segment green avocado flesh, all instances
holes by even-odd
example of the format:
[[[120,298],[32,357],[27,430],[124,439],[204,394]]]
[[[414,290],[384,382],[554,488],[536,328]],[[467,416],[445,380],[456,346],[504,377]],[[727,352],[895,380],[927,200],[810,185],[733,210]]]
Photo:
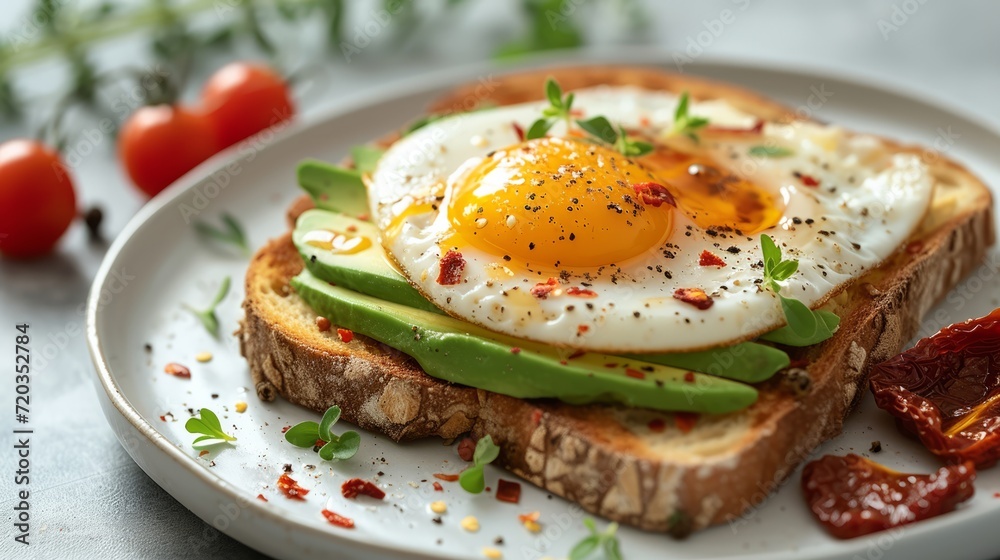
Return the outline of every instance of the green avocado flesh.
[[[306,270],[291,280],[295,290],[315,311],[338,325],[374,339],[413,357],[430,376],[518,398],[555,398],[573,404],[607,402],[666,411],[684,411],[715,414],[741,410],[756,401],[757,391],[751,386],[722,378],[657,364],[597,353],[588,353],[570,360],[568,352],[546,345],[500,335],[447,316],[387,301],[327,283]]]
[[[426,299],[391,265],[377,241],[379,231],[373,224],[343,215],[320,210],[310,210],[300,216],[293,234],[293,240],[309,271],[318,278],[345,288],[391,302],[422,310],[443,314],[440,310]],[[731,347],[689,353],[632,355],[628,358],[719,376],[750,383],[762,382],[789,365],[789,358],[783,351],[761,344],[746,342]],[[308,234],[315,231],[346,233],[351,236],[363,238],[370,242],[365,249],[349,254],[338,253],[306,241]]]
[[[336,214],[322,210],[309,210],[299,217],[293,235],[293,241],[310,272],[322,280],[365,294],[418,309],[440,313],[442,312],[419,293],[389,262],[378,240],[378,230],[373,224],[341,214]],[[307,241],[313,232],[333,232],[359,240],[366,248],[350,253],[333,251],[315,242]]]
[[[321,161],[307,160],[297,166],[297,180],[299,184],[310,196],[318,208],[355,216],[363,215],[368,213],[367,191],[359,172],[330,165]]]

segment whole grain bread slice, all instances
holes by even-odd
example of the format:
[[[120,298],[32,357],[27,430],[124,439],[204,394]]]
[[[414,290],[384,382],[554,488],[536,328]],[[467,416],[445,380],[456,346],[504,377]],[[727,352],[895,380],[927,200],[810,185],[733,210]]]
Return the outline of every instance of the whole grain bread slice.
[[[836,336],[821,345],[791,352],[794,366],[760,386],[760,399],[748,409],[732,414],[692,418],[608,405],[572,406],[555,401],[515,399],[429,378],[409,357],[362,336],[343,344],[334,328],[325,332],[316,327],[316,314],[289,288],[289,281],[303,266],[288,234],[271,242],[256,254],[246,274],[245,320],[238,335],[261,398],[272,400],[277,392],[290,401],[318,411],[338,403],[346,420],[399,441],[434,436],[450,439],[470,431],[475,438],[489,433],[502,448],[499,464],[536,485],[580,504],[587,511],[644,529],[681,535],[735,518],[780,484],[821,442],[840,433],[844,418],[863,392],[871,366],[897,353],[917,331],[922,315],[980,262],[995,238],[990,191],[977,178],[953,161],[939,158],[929,163],[937,183],[931,210],[903,251],[826,303],[843,320]],[[503,77],[487,92],[481,83],[457,89],[430,108],[435,112],[470,108],[470,100],[503,104],[538,99],[546,76],[554,75],[567,90],[599,84],[627,84],[676,92],[687,89],[695,99],[722,98],[766,120],[786,122],[799,118],[788,108],[736,87],[652,69],[603,67],[546,70]],[[921,148],[893,145],[898,150],[925,153]],[[297,203],[291,218],[309,206]]]

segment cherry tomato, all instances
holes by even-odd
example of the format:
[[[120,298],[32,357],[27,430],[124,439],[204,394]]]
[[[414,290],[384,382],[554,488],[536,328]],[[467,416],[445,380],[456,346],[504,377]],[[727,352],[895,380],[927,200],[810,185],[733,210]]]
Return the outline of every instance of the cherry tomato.
[[[21,258],[37,257],[49,253],[77,215],[76,198],[72,181],[57,152],[36,141],[18,139],[0,143],[0,253],[10,257]]]
[[[295,112],[288,85],[280,75],[264,65],[240,62],[227,65],[215,72],[206,83],[202,91],[202,101],[206,116],[214,127],[221,146],[227,147],[268,128],[291,119]]]
[[[154,196],[185,173],[218,151],[219,147],[215,140],[211,125],[202,114],[179,106],[169,105],[143,107],[135,111],[122,126],[118,142],[119,157],[134,184],[150,196]]]

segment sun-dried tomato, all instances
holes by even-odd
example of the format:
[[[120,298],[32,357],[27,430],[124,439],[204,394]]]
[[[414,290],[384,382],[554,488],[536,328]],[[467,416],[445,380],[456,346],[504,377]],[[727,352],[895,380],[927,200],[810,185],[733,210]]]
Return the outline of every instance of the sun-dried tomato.
[[[721,267],[726,265],[725,261],[713,253],[707,250],[703,250],[700,256],[699,263],[700,266],[717,266]]]
[[[531,295],[539,299],[546,299],[550,293],[556,289],[559,285],[558,279],[550,277],[544,282],[538,283],[530,289]]]
[[[437,283],[441,285],[455,285],[460,283],[463,271],[465,267],[466,263],[461,253],[450,249],[440,260],[440,269]]]
[[[519,482],[508,481],[501,478],[498,480],[497,491],[495,495],[496,499],[500,501],[517,504],[519,503],[521,492],[521,486]]]
[[[843,539],[856,537],[933,517],[953,510],[958,504],[971,498],[974,492],[975,466],[970,462],[944,467],[929,475],[906,474],[893,471],[877,463],[854,454],[843,457],[828,455],[806,465],[802,475],[802,487],[807,502],[814,516],[832,536]]]
[[[706,310],[713,306],[714,301],[702,288],[678,288],[673,295],[674,298],[694,306],[700,310]]]
[[[640,198],[643,203],[653,207],[659,207],[664,203],[675,207],[677,206],[675,198],[664,186],[657,183],[650,182],[636,183],[632,186],[635,192]]]
[[[970,460],[980,467],[992,466],[1000,457],[1000,308],[987,316],[947,327],[931,337],[921,340],[914,348],[876,366],[871,376],[871,386],[877,405],[897,418],[897,423],[904,431],[917,436],[930,451],[953,463]]]
[[[353,478],[343,483],[341,488],[342,494],[345,498],[351,499],[355,498],[359,495],[365,495],[381,501],[385,496],[385,492],[371,482],[358,478]]]
[[[342,528],[351,529],[355,527],[354,520],[335,513],[329,510],[324,509],[320,512],[327,520],[331,524]]]
[[[176,363],[169,363],[164,367],[164,371],[169,374],[181,378],[191,378],[191,372],[189,368],[180,364]]]
[[[300,487],[296,481],[286,474],[282,474],[277,481],[277,486],[287,498],[305,501],[304,496],[308,494],[310,490]]]
[[[571,287],[566,290],[566,295],[584,298],[593,298],[597,297],[597,293],[595,291],[585,288]]]

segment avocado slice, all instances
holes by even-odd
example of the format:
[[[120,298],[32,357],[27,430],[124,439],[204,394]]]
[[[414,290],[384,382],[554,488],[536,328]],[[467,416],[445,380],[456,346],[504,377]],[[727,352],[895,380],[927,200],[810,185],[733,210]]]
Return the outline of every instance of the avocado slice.
[[[442,313],[406,280],[390,263],[378,241],[379,232],[373,224],[343,215],[315,209],[304,212],[298,219],[293,235],[293,241],[310,272],[321,280],[388,301],[431,312]],[[357,245],[348,251],[331,251],[324,242],[323,232],[338,233],[348,238],[359,240]],[[320,233],[318,241],[315,233]]]
[[[359,145],[353,147],[351,151],[354,167],[360,174],[372,173],[374,170],[379,160],[385,152],[385,150],[374,146],[366,145]]]
[[[431,303],[394,268],[377,242],[379,231],[372,223],[321,210],[310,210],[300,216],[293,234],[293,240],[309,271],[322,280],[387,301],[441,314],[441,310]],[[790,364],[786,352],[759,343],[747,342],[731,347],[688,353],[628,355],[633,359],[706,373],[750,383],[762,382]],[[354,235],[373,240],[367,248],[350,254],[336,253],[306,241],[307,234],[314,231],[350,232]]]
[[[355,216],[365,215],[369,212],[366,187],[361,179],[361,174],[357,171],[334,166],[317,160],[304,160],[297,168],[297,180],[299,184],[310,196],[318,208]]]
[[[607,402],[666,411],[683,411],[716,414],[741,410],[756,401],[757,391],[751,386],[710,375],[598,353],[589,353],[574,359],[561,355],[560,350],[550,346],[500,335],[447,316],[390,302],[329,284],[305,270],[291,281],[295,290],[315,311],[339,325],[384,343],[413,357],[429,375],[448,381],[519,398],[556,398],[572,404]]]
[[[836,332],[840,322],[840,317],[830,311],[820,310],[816,312],[819,319],[823,321],[825,328],[821,329],[817,329],[812,337],[801,337],[789,326],[785,326],[760,336],[761,341],[762,340],[794,347],[802,347],[814,345],[824,341],[831,337],[832,333]]]
[[[661,354],[626,354],[629,358],[716,375],[749,383],[757,383],[767,380],[777,372],[789,366],[791,361],[785,352],[773,347],[752,342],[744,342],[732,346],[696,352]]]

